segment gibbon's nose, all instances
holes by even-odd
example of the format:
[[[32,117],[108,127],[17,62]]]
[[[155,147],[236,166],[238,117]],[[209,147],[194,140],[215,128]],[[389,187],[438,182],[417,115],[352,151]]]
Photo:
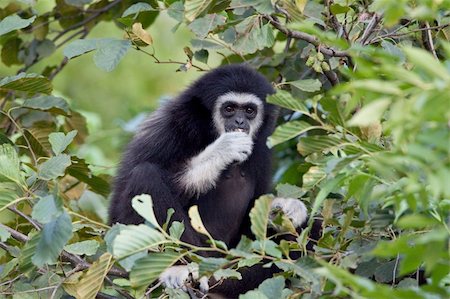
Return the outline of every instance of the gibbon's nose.
[[[244,119],[240,117],[239,117],[235,119],[236,124],[240,127],[244,125]]]

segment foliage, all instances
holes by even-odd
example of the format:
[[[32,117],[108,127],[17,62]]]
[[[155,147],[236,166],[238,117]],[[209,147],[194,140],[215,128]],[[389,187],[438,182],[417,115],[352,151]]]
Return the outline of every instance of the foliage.
[[[190,261],[198,265],[200,274],[222,279],[240,279],[238,269],[259,263],[275,265],[285,273],[265,281],[256,289],[244,294],[241,298],[348,297],[391,298],[449,298],[449,246],[450,174],[449,137],[450,51],[450,3],[446,1],[270,1],[266,0],[198,1],[124,1],[56,0],[52,10],[41,12],[33,8],[34,1],[11,2],[0,8],[0,28],[1,58],[5,66],[20,66],[20,71],[0,79],[0,216],[0,296],[61,298],[65,293],[77,298],[163,296],[184,297],[178,290],[163,290],[155,281],[161,272],[178,261]],[[243,237],[237,248],[228,248],[219,240],[213,240],[203,226],[195,208],[191,212],[196,228],[211,239],[210,247],[200,248],[179,241],[185,226],[178,222],[159,226],[151,210],[151,196],[145,195],[133,199],[133,206],[147,221],[146,225],[105,225],[106,197],[109,193],[110,176],[92,171],[90,166],[72,152],[84,143],[88,133],[84,117],[53,91],[52,79],[68,64],[76,63],[75,57],[94,51],[93,62],[101,69],[111,72],[130,50],[137,50],[158,64],[174,64],[174,71],[202,71],[210,68],[213,55],[223,58],[222,63],[247,62],[273,81],[279,91],[268,101],[283,108],[281,122],[269,140],[276,152],[279,169],[276,174],[278,195],[299,198],[307,204],[311,214],[310,229],[315,218],[323,221],[322,236],[312,252],[306,250],[308,228],[295,237],[295,241],[276,241],[268,233],[271,196],[259,198],[250,213],[255,241]],[[160,60],[152,50],[153,40],[146,30],[160,14],[167,14],[183,26],[187,26],[196,36],[185,49],[186,61]],[[91,40],[87,34],[100,22],[114,22],[124,34],[123,40],[109,36]],[[66,57],[58,66],[48,66],[40,75],[28,72],[31,67],[62,48]],[[206,258],[196,255],[200,251],[215,251],[224,255],[220,258]],[[303,251],[303,257],[293,261],[289,256],[292,251]],[[427,277],[427,284],[418,286],[423,274]]]

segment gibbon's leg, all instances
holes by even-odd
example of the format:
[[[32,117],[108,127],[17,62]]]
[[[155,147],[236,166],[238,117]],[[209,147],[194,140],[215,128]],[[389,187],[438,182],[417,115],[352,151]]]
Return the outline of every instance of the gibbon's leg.
[[[157,220],[159,224],[163,224],[166,220],[168,209],[173,208],[175,212],[170,220],[184,222],[185,230],[181,238],[184,241],[198,246],[202,246],[202,240],[198,234],[190,224],[187,208],[183,207],[178,197],[168,184],[170,179],[168,173],[156,165],[146,162],[135,166],[131,172],[120,198],[122,202],[116,203],[114,210],[118,216],[112,217],[116,222],[125,223],[137,223],[142,222],[142,218],[136,220],[136,216],[140,217],[134,210],[131,205],[131,200],[134,196],[142,194],[148,194],[152,196],[154,212]]]
[[[185,168],[178,176],[177,181],[186,194],[193,195],[198,195],[203,194],[215,187],[221,173],[226,167],[234,162],[244,162],[252,152],[253,142],[251,138],[248,134],[241,132],[228,132],[223,134],[196,156],[188,161]]]

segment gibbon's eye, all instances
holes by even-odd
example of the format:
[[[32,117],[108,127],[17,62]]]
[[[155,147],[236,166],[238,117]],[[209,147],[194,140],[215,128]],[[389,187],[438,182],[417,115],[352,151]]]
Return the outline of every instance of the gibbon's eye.
[[[231,106],[226,106],[224,110],[226,111],[224,112],[231,113],[234,111],[234,108]]]
[[[246,111],[247,114],[253,114],[255,110],[253,108],[249,107],[247,107],[245,111]]]

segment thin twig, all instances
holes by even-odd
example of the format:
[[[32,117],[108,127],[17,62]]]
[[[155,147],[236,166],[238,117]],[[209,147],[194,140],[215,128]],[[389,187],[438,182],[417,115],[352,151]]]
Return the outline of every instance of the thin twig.
[[[54,43],[63,36],[70,31],[77,29],[89,23],[102,14],[106,12],[113,7],[121,2],[121,0],[116,0],[102,8],[98,10],[98,12],[93,14],[87,18],[80,22],[70,26],[63,31],[61,32],[55,37],[52,40]]]
[[[378,42],[383,39],[388,38],[396,38],[418,32],[429,30],[438,30],[443,29],[450,26],[450,22],[442,25],[430,27],[428,28],[424,27],[422,28],[413,29],[407,32],[401,33],[395,33],[394,35],[394,32],[399,32],[397,31],[405,27],[403,27],[399,29],[389,33],[375,37],[374,39],[370,41],[370,45],[371,44]]]
[[[22,212],[23,211],[18,210],[15,206],[10,206],[12,207],[7,208],[16,214],[22,217],[27,220],[30,224],[38,230],[38,231],[41,230],[41,226],[35,221],[30,217]]]
[[[295,39],[299,39],[307,42],[317,47],[320,45],[320,52],[326,55],[334,57],[350,57],[349,53],[345,51],[336,50],[330,47],[325,46],[321,45],[321,41],[316,37],[312,35],[298,31],[288,29],[281,24],[275,16],[266,15],[262,16],[267,20],[277,29],[282,32],[287,36],[289,36]]]
[[[139,47],[135,47],[135,49],[144,53],[147,55],[148,55],[154,59],[154,63],[161,64],[174,64],[183,65],[190,64],[190,66],[198,70],[199,71],[207,71],[207,70],[197,65],[196,65],[189,61],[183,62],[170,60],[166,61],[162,61],[157,58],[153,53],[148,52],[144,50]]]
[[[427,30],[422,31],[422,36],[424,44],[424,46],[428,51],[432,53],[435,58],[438,59],[438,57],[435,48],[432,35],[431,34],[430,26],[428,21],[427,21],[423,23],[423,28]]]
[[[375,12],[371,20],[365,30],[362,37],[360,42],[362,45],[366,45],[370,36],[373,32],[374,30],[380,22],[382,18],[382,16],[376,13]]]

